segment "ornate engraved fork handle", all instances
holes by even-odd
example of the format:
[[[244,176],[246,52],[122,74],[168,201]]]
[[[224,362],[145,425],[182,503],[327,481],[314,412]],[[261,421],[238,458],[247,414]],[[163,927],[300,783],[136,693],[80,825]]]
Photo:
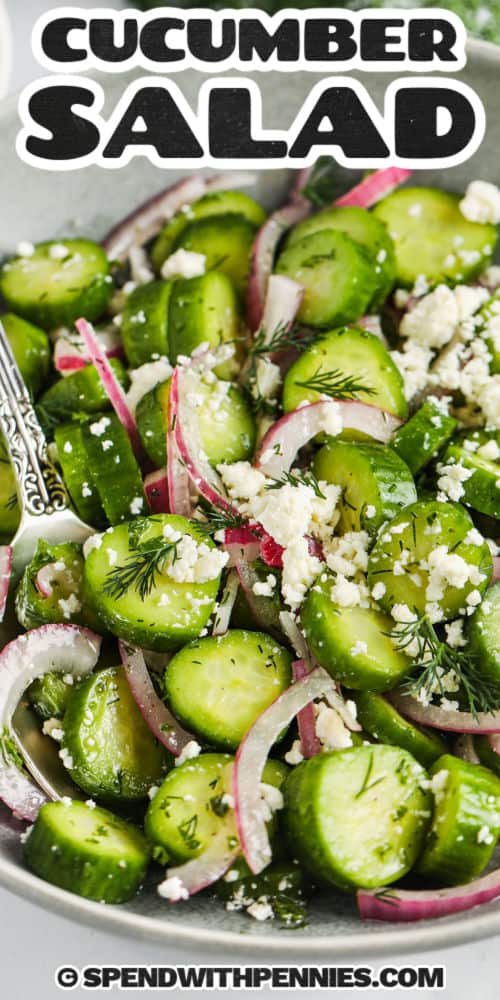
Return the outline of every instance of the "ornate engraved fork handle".
[[[47,453],[47,443],[9,345],[3,327],[0,322],[0,429],[3,433],[14,469],[21,503],[25,513],[36,517],[65,509],[67,505],[66,493],[62,482]]]

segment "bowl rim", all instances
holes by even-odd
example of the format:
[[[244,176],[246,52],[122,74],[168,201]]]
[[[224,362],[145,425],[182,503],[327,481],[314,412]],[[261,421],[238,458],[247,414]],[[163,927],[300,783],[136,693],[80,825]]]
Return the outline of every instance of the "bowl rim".
[[[300,935],[298,931],[267,935],[265,925],[259,934],[249,922],[249,933],[181,925],[173,919],[161,920],[119,907],[105,906],[85,899],[43,881],[16,862],[0,856],[0,886],[37,905],[74,921],[149,942],[175,944],[184,950],[197,946],[219,953],[224,949],[273,958],[288,956],[337,958],[370,956],[377,957],[404,952],[431,951],[491,937],[500,932],[500,908],[494,911],[488,904],[462,914],[408,925],[387,925],[387,929],[372,935],[368,932],[333,933],[318,936]],[[468,38],[467,49],[469,54],[500,64],[500,46],[483,40]],[[18,94],[12,94],[0,105],[0,124],[17,109]]]

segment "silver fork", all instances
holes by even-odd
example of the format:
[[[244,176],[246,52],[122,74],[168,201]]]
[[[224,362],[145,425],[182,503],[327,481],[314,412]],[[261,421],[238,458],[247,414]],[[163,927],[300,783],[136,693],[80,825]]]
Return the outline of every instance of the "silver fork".
[[[78,518],[68,506],[67,495],[63,483],[48,454],[47,443],[0,320],[0,429],[3,434],[14,469],[21,510],[20,526],[13,540],[13,563],[12,584],[16,581],[33,556],[39,539],[55,543],[69,541],[84,542],[95,530]],[[52,741],[41,733],[38,721],[25,703],[21,701],[13,718],[12,734],[31,774],[50,798],[58,799],[65,795],[78,796],[78,792],[70,783]]]
[[[13,581],[17,579],[33,556],[39,539],[54,543],[66,541],[84,542],[95,530],[77,517],[69,507],[65,487],[48,454],[46,439],[41,428],[25,384],[15,360],[3,326],[0,320],[0,425],[14,469],[21,511],[21,522],[12,543],[13,551]]]

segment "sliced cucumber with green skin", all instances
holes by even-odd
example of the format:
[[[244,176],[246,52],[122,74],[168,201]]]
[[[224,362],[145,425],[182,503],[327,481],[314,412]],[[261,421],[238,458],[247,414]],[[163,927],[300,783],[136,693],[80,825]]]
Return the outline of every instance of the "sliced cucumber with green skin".
[[[191,355],[196,348],[203,344],[216,348],[225,343],[235,343],[239,337],[240,329],[239,307],[235,291],[230,279],[224,273],[214,270],[196,278],[175,280],[169,306],[169,355],[171,363],[175,364],[179,355]],[[235,359],[231,358],[213,369],[220,378],[231,378],[235,373]]]
[[[305,899],[311,887],[302,869],[295,861],[275,861],[257,876],[253,875],[243,857],[238,857],[223,878],[218,881],[214,887],[217,897],[228,903],[234,903],[234,910],[246,908],[253,902],[263,898],[271,908],[275,917],[286,927],[306,926],[307,911],[305,905]]]
[[[28,689],[27,694],[30,703],[38,716],[43,720],[55,718],[62,719],[73,690],[73,683],[69,683],[61,673],[49,672],[33,682]],[[68,675],[69,680],[73,681],[72,675]]]
[[[491,260],[497,242],[497,233],[495,225],[470,222],[462,214],[459,207],[461,196],[434,189],[423,188],[402,188],[394,192],[377,204],[374,209],[374,215],[385,223],[394,242],[396,255],[397,281],[405,287],[412,287],[419,275],[424,275],[432,286],[444,281],[449,284],[469,281],[481,272]]]
[[[489,363],[489,368],[492,375],[500,374],[500,339],[497,332],[495,335],[489,335],[489,327],[493,320],[498,330],[500,310],[500,289],[497,289],[489,300],[487,301],[478,314],[483,321],[483,326],[481,330],[482,336],[485,338],[488,349],[491,355],[491,359]]]
[[[1,320],[21,374],[33,397],[38,395],[48,375],[50,362],[50,350],[48,337],[45,331],[12,313],[8,313],[1,316]]]
[[[369,556],[368,567],[368,581],[371,591],[376,583],[384,583],[385,590],[378,600],[383,609],[389,612],[396,605],[405,605],[421,614],[431,610],[433,620],[451,620],[466,612],[471,605],[466,600],[473,591],[483,594],[491,578],[492,561],[487,542],[477,546],[465,540],[474,525],[467,511],[457,503],[423,500],[411,505],[396,515],[390,523],[383,528]],[[434,561],[434,552],[444,546],[443,556],[458,556],[470,567],[467,580],[462,586],[454,586],[446,581],[451,569],[440,571],[439,561],[429,568],[428,560]],[[456,569],[466,570],[461,563]]]
[[[391,442],[391,448],[405,461],[411,472],[415,475],[428,465],[450,440],[458,425],[455,419],[442,411],[438,404],[427,400],[416,412],[395,434]]]
[[[304,402],[316,402],[321,399],[322,391],[308,388],[300,383],[308,383],[319,375],[327,376],[329,372],[336,383],[344,377],[353,378],[372,392],[359,391],[354,394],[356,398],[375,405],[403,419],[407,416],[408,409],[405,397],[402,376],[382,343],[374,334],[356,327],[344,327],[324,334],[302,353],[289,369],[284,380],[282,402],[285,413],[296,409]]]
[[[42,807],[24,845],[24,858],[29,868],[42,879],[85,898],[106,903],[121,903],[133,898],[146,874],[149,862],[150,852],[147,842],[141,832],[131,824],[100,807],[93,807],[78,800],[70,803],[52,802]]]
[[[409,752],[423,767],[428,768],[440,757],[446,752],[446,746],[437,733],[418,726],[401,716],[397,711],[385,698],[370,691],[352,692],[353,698],[357,707],[357,718],[364,730],[383,744],[397,746]]]
[[[474,738],[474,748],[481,764],[487,768],[500,778],[500,755],[492,746],[488,737],[483,735]]]
[[[70,326],[82,315],[91,323],[100,317],[105,310],[113,290],[109,262],[103,249],[97,244],[85,239],[65,239],[57,242],[49,241],[38,244],[30,257],[16,257],[4,264],[0,272],[0,290],[9,308],[15,313],[47,330],[60,326]],[[67,249],[67,254],[63,256],[63,248]]]
[[[231,280],[237,292],[241,297],[245,293],[248,276],[251,250],[258,227],[243,216],[235,214],[215,215],[191,222],[175,240],[174,251],[180,248],[202,254],[206,257],[206,271],[215,270],[224,274]]]
[[[409,673],[411,662],[405,654],[395,649],[388,634],[393,627],[390,619],[383,613],[373,609],[357,607],[340,607],[333,602],[330,593],[336,577],[329,574],[322,574],[322,579],[311,588],[301,609],[302,626],[310,648],[319,663],[339,682],[357,690],[385,691],[394,687]]]
[[[44,624],[69,622],[95,627],[97,623],[95,618],[83,603],[82,585],[84,561],[80,544],[69,542],[53,545],[39,538],[35,555],[24,571],[16,592],[15,603],[17,617],[21,625],[27,630]],[[45,597],[37,586],[37,578],[42,567],[51,565],[52,573],[47,575],[46,586],[52,592]]]
[[[392,883],[407,873],[413,866],[420,852],[431,814],[430,795],[424,789],[425,772],[413,757],[401,748],[375,745],[320,754],[295,768],[284,785],[285,806],[283,824],[292,856],[297,858],[312,875],[341,889],[372,888]]]
[[[185,518],[167,515],[156,515],[114,527],[103,535],[99,547],[93,549],[87,556],[84,573],[86,598],[105,626],[115,635],[141,647],[161,652],[176,649],[196,638],[207,623],[213,611],[220,583],[220,575],[204,583],[179,583],[163,572],[155,573],[152,589],[142,598],[134,580],[118,597],[113,586],[116,571],[130,566],[132,560],[149,563],[147,551],[163,542],[165,528],[187,535],[214,550],[215,546],[206,534]]]
[[[232,802],[232,773],[234,758],[228,754],[218,753],[203,753],[170,771],[151,803],[145,816],[145,833],[153,846],[153,856],[163,863],[169,858],[178,863],[187,861],[203,853],[209,846],[212,838],[226,831],[228,848],[232,849],[239,844]],[[290,770],[280,762],[271,760],[266,763],[262,781],[279,788],[283,783]],[[277,826],[274,817],[268,828],[271,834]]]
[[[372,443],[340,441],[332,438],[316,455],[312,464],[317,479],[339,485],[343,491],[338,506],[340,517],[337,528],[340,534],[350,531],[366,530],[371,536],[375,535],[383,522],[390,519],[403,507],[416,501],[417,493],[411,472],[405,462],[388,446]]]
[[[499,686],[500,693],[500,581],[486,591],[483,602],[475,612],[469,623],[468,636],[471,650],[475,654],[476,668],[481,675]]]
[[[2,439],[0,437],[0,544],[8,543],[17,530],[20,522],[20,511],[17,493],[17,488],[15,475]]]
[[[209,193],[187,206],[170,219],[154,243],[151,253],[151,259],[155,269],[159,274],[166,259],[172,254],[176,241],[191,222],[214,215],[221,216],[236,214],[245,218],[256,227],[260,227],[266,219],[266,214],[260,205],[243,192],[235,191],[221,191]]]
[[[249,406],[240,390],[226,382],[204,383],[200,381],[199,392],[205,400],[198,410],[201,441],[205,453],[210,463],[215,467],[221,463],[230,463],[250,459],[254,451],[256,436],[255,422]],[[151,389],[139,402],[136,411],[136,422],[143,446],[156,468],[161,468],[166,464],[167,450],[167,416],[170,379]]]
[[[147,797],[149,789],[162,781],[165,772],[173,763],[173,758],[155,739],[143,718],[133,698],[123,668],[116,667],[102,670],[88,677],[75,688],[68,702],[64,718],[64,734],[62,742],[63,761],[69,769],[73,781],[89,795],[104,801],[139,801]]]
[[[339,324],[353,322],[366,312],[377,289],[376,275],[369,255],[364,247],[343,233],[332,229],[316,232],[299,240],[283,251],[277,260],[276,273],[287,276],[303,286],[304,293],[298,316],[299,321],[316,328],[323,328]]]
[[[123,311],[120,331],[127,360],[133,369],[151,361],[168,355],[168,310],[172,286],[171,282],[155,281],[136,287],[128,297]]]
[[[57,424],[81,417],[85,419],[88,415],[98,414],[111,408],[109,396],[103,386],[96,368],[91,364],[57,381],[40,397],[37,408],[42,422],[46,427],[50,428]],[[120,384],[125,388],[128,384],[128,377],[122,363],[117,359],[110,359],[110,365]]]
[[[265,633],[234,629],[218,637],[208,637],[194,642],[177,653],[168,665],[165,675],[165,694],[173,712],[184,725],[210,744],[225,749],[237,749],[245,734],[257,718],[291,683],[291,655]]]
[[[500,781],[493,773],[480,765],[470,763],[449,755],[444,755],[435,762],[430,771],[435,800],[433,819],[424,848],[417,865],[417,871],[424,876],[448,885],[463,884],[479,876],[487,865],[494,851],[500,828]]]
[[[106,517],[100,500],[98,491],[94,484],[89,468],[87,450],[84,442],[83,427],[79,424],[65,424],[55,428],[54,437],[58,453],[58,461],[62,471],[65,484],[73,504],[80,517],[87,523],[97,527],[103,527],[106,523]]]
[[[462,483],[463,492],[461,502],[482,513],[498,519],[500,515],[500,462],[493,462],[484,458],[477,452],[472,453],[457,445],[451,444],[446,451],[442,460],[445,465],[459,465],[471,471],[471,476]]]
[[[357,206],[343,206],[330,208],[315,214],[293,228],[286,242],[286,247],[292,246],[306,236],[325,230],[334,230],[342,232],[364,247],[370,258],[376,278],[377,287],[369,306],[369,310],[376,310],[383,304],[393,287],[396,273],[394,244],[389,235],[385,224],[369,211]]]
[[[116,524],[147,512],[148,507],[144,492],[142,474],[136,459],[127,433],[116,415],[112,413],[83,426],[83,443],[87,455],[88,469],[93,486],[98,494],[107,518],[111,524]]]

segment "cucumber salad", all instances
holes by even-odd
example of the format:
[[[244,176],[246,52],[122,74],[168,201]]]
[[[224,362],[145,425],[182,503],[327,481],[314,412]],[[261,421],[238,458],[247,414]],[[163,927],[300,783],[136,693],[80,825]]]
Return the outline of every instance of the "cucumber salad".
[[[0,798],[26,826],[22,835],[25,864],[40,878],[92,900],[117,904],[148,890],[179,906],[204,889],[229,910],[299,928],[307,922],[307,901],[318,892],[354,894],[362,918],[405,922],[457,912],[500,897],[500,871],[492,861],[500,830],[500,267],[492,265],[500,220],[500,190],[478,179],[459,195],[416,185],[406,169],[390,168],[350,181],[325,159],[297,175],[286,202],[269,216],[251,196],[252,175],[190,176],[148,202],[117,226],[100,245],[85,237],[21,244],[0,270],[1,320],[75,511],[93,530],[85,545],[43,539],[20,580],[10,580],[11,545],[21,517],[7,443],[0,442],[0,571],[4,650],[0,654]],[[21,699],[30,706],[67,775],[72,794],[49,802],[25,762],[13,715]]]

